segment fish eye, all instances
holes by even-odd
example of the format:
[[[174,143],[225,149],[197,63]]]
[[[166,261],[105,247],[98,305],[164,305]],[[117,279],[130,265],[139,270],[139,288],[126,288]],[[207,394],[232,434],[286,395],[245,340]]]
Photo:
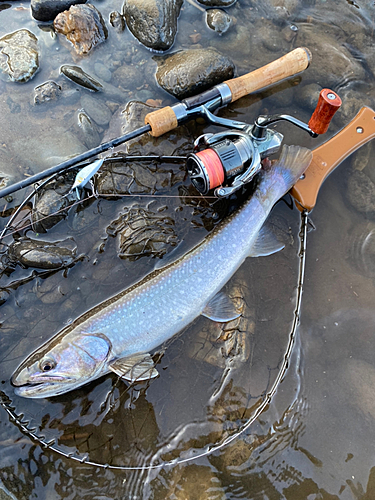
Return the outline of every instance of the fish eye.
[[[54,359],[50,358],[46,358],[42,360],[39,365],[41,370],[45,372],[47,372],[53,369],[56,365],[56,363]]]

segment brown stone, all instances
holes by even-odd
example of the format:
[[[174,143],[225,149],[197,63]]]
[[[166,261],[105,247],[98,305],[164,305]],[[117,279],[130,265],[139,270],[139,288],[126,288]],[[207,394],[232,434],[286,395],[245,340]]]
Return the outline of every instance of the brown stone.
[[[108,37],[108,32],[102,16],[98,10],[92,4],[72,5],[69,10],[61,13],[54,19],[54,27],[56,32],[65,35],[68,40],[72,43],[76,51],[80,55],[87,54],[92,48],[101,43]]]

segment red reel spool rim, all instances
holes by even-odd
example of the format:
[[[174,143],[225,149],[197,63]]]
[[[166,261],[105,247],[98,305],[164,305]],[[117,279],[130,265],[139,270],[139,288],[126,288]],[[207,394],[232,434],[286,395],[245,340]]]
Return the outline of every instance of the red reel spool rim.
[[[196,155],[204,166],[206,171],[209,182],[209,191],[223,184],[225,176],[223,166],[219,156],[214,150],[209,148],[196,153]]]

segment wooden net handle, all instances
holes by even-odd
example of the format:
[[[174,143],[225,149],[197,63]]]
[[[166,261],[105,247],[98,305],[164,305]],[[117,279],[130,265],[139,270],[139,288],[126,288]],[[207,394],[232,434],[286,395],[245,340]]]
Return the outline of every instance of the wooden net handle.
[[[303,178],[298,181],[290,192],[297,202],[297,206],[301,211],[306,208],[309,212],[315,206],[319,190],[326,177],[346,158],[357,149],[375,137],[375,113],[371,108],[363,107],[350,123],[343,129],[329,140],[314,150],[312,162],[306,171]]]

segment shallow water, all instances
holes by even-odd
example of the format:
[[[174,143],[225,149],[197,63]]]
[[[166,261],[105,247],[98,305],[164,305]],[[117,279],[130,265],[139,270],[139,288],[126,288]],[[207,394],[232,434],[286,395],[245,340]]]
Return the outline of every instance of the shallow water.
[[[56,242],[71,237],[82,259],[70,268],[37,276],[35,270],[18,267],[8,276],[3,275],[1,285],[9,289],[9,299],[0,307],[1,323],[0,350],[0,388],[26,429],[14,422],[4,408],[0,407],[0,497],[23,499],[206,498],[366,500],[375,496],[373,437],[375,430],[375,408],[371,391],[375,382],[374,349],[374,250],[368,237],[373,229],[374,215],[359,191],[353,208],[347,180],[357,168],[367,175],[369,190],[374,179],[371,148],[355,153],[326,180],[310,218],[316,228],[308,233],[306,272],[301,319],[285,378],[268,406],[254,423],[246,427],[278,376],[292,328],[298,278],[300,214],[280,201],[274,210],[270,221],[286,245],[285,251],[266,258],[249,259],[228,284],[227,293],[242,300],[243,323],[234,326],[240,354],[225,363],[221,345],[213,341],[220,332],[208,319],[200,318],[168,345],[157,367],[162,376],[148,384],[130,388],[111,375],[71,393],[47,400],[27,400],[15,397],[8,378],[25,356],[75,317],[150,272],[158,258],[118,259],[117,242],[106,230],[128,206],[146,206],[151,200],[138,197],[95,200],[71,209],[68,216],[45,234],[27,233],[31,237]],[[375,13],[373,2],[282,1],[261,4],[242,0],[227,10],[237,23],[222,37],[206,28],[202,12],[186,1],[179,19],[179,30],[173,50],[198,46],[213,46],[234,60],[238,75],[250,71],[303,44],[311,49],[314,63],[305,73],[262,94],[242,99],[219,113],[251,123],[259,113],[288,113],[307,121],[313,109],[315,84],[332,87],[344,100],[326,136],[313,139],[290,125],[277,125],[285,136],[285,143],[316,147],[345,125],[364,104],[373,106],[373,32]],[[164,106],[175,102],[149,78],[153,55],[126,32],[119,34],[109,28],[109,39],[82,60],[73,54],[67,44],[31,20],[28,3],[14,2],[0,10],[0,36],[25,26],[37,35],[41,46],[41,69],[27,85],[0,81],[1,172],[18,180],[23,172],[34,173],[86,148],[78,138],[77,111],[83,108],[98,109],[104,103],[112,115],[129,100],[161,99]],[[156,200],[148,208],[173,218],[175,233],[186,249],[204,236],[235,204],[198,203],[184,196]],[[95,77],[104,67],[111,72],[110,84],[117,88],[115,69],[127,64],[140,70],[140,81],[123,78],[119,99],[77,88],[58,73],[61,64],[76,64]],[[150,170],[159,179],[155,195],[180,195],[190,188],[180,165],[156,165]],[[50,79],[64,85],[64,98],[37,106],[33,104],[33,88]],[[111,10],[121,10],[121,4],[104,1],[94,3],[107,21]],[[8,211],[26,196],[21,191],[7,206],[1,205],[1,226],[7,223]],[[157,147],[168,153],[182,144],[179,137],[166,139]],[[33,429],[59,451],[44,449],[26,430]],[[98,129],[102,139],[110,128],[104,111],[99,117]],[[187,127],[189,138],[214,127],[192,124]],[[114,467],[137,467],[141,470],[119,470],[80,463],[80,459]],[[162,168],[165,176],[175,181],[160,182]],[[227,438],[236,437],[226,446],[218,448]]]

